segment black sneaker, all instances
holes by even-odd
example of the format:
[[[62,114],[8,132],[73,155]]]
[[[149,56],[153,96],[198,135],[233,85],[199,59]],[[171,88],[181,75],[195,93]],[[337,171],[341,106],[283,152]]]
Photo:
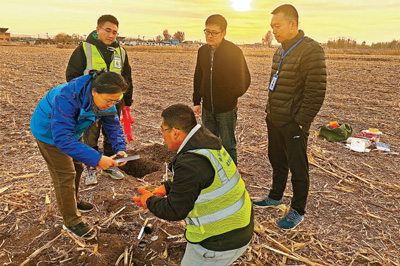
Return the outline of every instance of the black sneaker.
[[[77,209],[81,212],[89,212],[93,210],[94,206],[94,205],[88,202],[82,201],[80,201],[77,205]]]
[[[87,240],[93,239],[96,235],[96,233],[94,229],[90,226],[89,226],[82,222],[80,222],[80,223],[74,226],[68,227],[64,225],[63,224],[63,229],[69,232],[76,237],[80,239]]]

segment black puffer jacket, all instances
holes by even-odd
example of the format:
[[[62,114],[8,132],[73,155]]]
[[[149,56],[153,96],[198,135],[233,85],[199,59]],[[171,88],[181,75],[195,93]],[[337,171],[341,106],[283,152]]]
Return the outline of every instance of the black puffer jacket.
[[[82,42],[74,51],[70,58],[67,68],[66,73],[66,78],[67,82],[77,77],[82,76],[87,65],[87,61]],[[124,95],[124,102],[126,106],[131,106],[132,104],[133,85],[132,84],[132,75],[127,53],[126,54],[123,60],[124,63],[121,74],[125,80],[128,84],[128,88]],[[106,45],[101,41],[97,37],[97,32],[93,31],[87,36],[86,42],[90,43],[96,46],[100,52],[102,56],[108,67],[109,67],[112,60],[113,51],[108,50]],[[120,43],[116,40],[109,46],[111,47],[118,48]]]
[[[193,101],[194,105],[200,105],[201,100],[203,100],[203,107],[211,112],[220,113],[231,111],[237,106],[237,99],[245,93],[250,85],[251,80],[249,71],[242,50],[233,43],[223,39],[220,45],[216,48],[213,59],[212,74],[212,87],[211,84],[211,47],[207,44],[200,47],[198,51],[197,62],[194,77],[194,86]]]
[[[269,91],[267,107],[266,108],[267,117],[275,126],[283,126],[292,121],[305,127],[309,126],[320,109],[324,100],[325,96],[327,77],[325,61],[325,55],[322,47],[316,41],[306,36],[299,44],[284,57],[280,68],[279,77],[274,91]],[[277,71],[282,54],[282,48],[285,52],[297,42],[304,37],[304,33],[301,29],[295,38],[281,44],[283,45],[274,53],[271,76]]]
[[[196,201],[202,189],[209,187],[214,182],[214,169],[209,160],[201,155],[186,152],[195,149],[221,149],[221,140],[215,136],[205,127],[201,127],[190,139],[174,159],[172,163],[174,170],[174,182],[168,181],[163,185],[165,185],[168,196],[163,198],[154,196],[149,197],[146,202],[148,209],[157,217],[170,221],[176,221],[185,219],[189,213],[194,207]],[[252,215],[249,225],[223,234],[205,239],[200,245],[210,250],[221,251],[229,250],[239,248],[247,244],[250,240],[253,233],[254,223]]]

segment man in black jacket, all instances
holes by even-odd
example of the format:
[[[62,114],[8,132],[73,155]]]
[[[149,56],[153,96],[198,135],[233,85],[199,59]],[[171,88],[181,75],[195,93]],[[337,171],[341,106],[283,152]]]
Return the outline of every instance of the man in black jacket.
[[[117,39],[119,23],[117,19],[111,15],[102,15],[98,20],[96,30],[90,33],[85,42],[82,42],[75,50],[71,56],[66,71],[66,78],[67,82],[75,78],[89,73],[90,69],[100,70],[104,68],[108,71],[118,72],[122,75],[128,84],[128,88],[122,99],[116,104],[118,116],[120,116],[122,107],[129,110],[132,103],[132,95],[133,91],[131,69],[126,51],[120,46]],[[94,124],[86,130],[83,137],[86,144],[94,149],[98,150],[98,140],[102,126],[100,122]],[[109,156],[114,154],[111,144],[103,128],[104,143],[103,147],[104,155]],[[117,168],[113,167],[101,172],[115,179],[123,179],[123,174]],[[96,169],[88,167],[88,172],[86,180],[86,185],[97,184]]]
[[[212,15],[206,19],[204,31],[207,43],[198,50],[197,62],[194,77],[194,87],[193,100],[195,113],[202,114],[202,119],[203,125],[209,129],[213,134],[220,137],[223,145],[232,157],[233,161],[237,164],[237,157],[235,132],[237,117],[237,108],[238,98],[244,94],[250,85],[250,74],[244,57],[240,48],[234,44],[224,39],[226,33],[227,23],[224,17],[220,15]],[[201,108],[201,100],[203,105]]]
[[[298,12],[292,5],[282,5],[274,10],[271,25],[275,38],[281,45],[274,54],[269,89],[268,101],[266,111],[267,115],[266,119],[268,130],[268,153],[273,172],[272,188],[268,197],[258,201],[254,201],[255,205],[266,207],[278,206],[283,204],[283,195],[286,185],[289,169],[292,175],[291,179],[293,190],[293,197],[290,210],[284,218],[277,223],[282,229],[292,229],[302,222],[309,189],[309,171],[307,153],[307,142],[311,123],[321,107],[325,97],[326,85],[326,69],[324,52],[321,46],[314,40],[305,36],[303,31],[298,29]]]
[[[161,133],[169,149],[178,152],[171,164],[172,178],[166,182],[152,193],[142,188],[137,189],[143,196],[133,198],[136,204],[148,209],[157,217],[170,221],[185,220],[186,226],[185,236],[188,241],[184,257],[181,265],[229,265],[243,254],[250,242],[254,228],[253,213],[250,199],[244,183],[231,158],[221,144],[221,140],[215,136],[203,126],[197,123],[194,113],[190,107],[182,104],[176,104],[165,109],[162,113]]]

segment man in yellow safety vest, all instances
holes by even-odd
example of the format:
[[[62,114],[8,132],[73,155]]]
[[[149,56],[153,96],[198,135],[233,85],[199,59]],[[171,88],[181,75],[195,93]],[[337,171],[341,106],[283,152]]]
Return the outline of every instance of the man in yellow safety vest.
[[[88,74],[90,70],[99,70],[104,69],[111,72],[120,73],[128,84],[128,88],[116,105],[118,116],[120,116],[122,107],[129,110],[132,103],[132,95],[133,89],[132,82],[131,69],[126,51],[120,45],[117,39],[119,26],[118,20],[113,15],[103,15],[98,19],[96,29],[88,35],[86,41],[81,43],[74,51],[70,58],[66,72],[66,76],[67,82],[77,77]],[[104,143],[103,147],[104,155],[109,156],[114,154],[111,144],[100,122],[94,124],[85,131],[83,138],[84,142],[91,147],[98,150],[98,139],[102,128],[104,139]],[[109,176],[114,179],[123,179],[123,174],[117,168],[113,167],[103,171],[101,173]],[[97,184],[96,169],[87,166],[88,173],[86,180],[86,185]]]
[[[181,265],[230,265],[245,252],[251,240],[254,226],[252,204],[244,183],[230,155],[221,144],[221,140],[204,127],[196,122],[195,114],[189,106],[181,104],[175,104],[165,109],[162,113],[161,133],[169,149],[178,152],[170,166],[174,176],[152,193],[142,188],[137,189],[143,196],[133,198],[136,204],[148,209],[158,217],[170,221],[185,220],[186,226],[185,236],[188,242]]]

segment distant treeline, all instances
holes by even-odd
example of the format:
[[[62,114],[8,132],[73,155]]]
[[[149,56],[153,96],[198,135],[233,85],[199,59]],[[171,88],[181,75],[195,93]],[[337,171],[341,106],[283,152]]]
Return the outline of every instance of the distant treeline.
[[[384,42],[372,43],[371,45],[367,45],[365,41],[364,41],[360,44],[356,42],[356,41],[350,38],[347,38],[341,37],[339,38],[334,40],[330,40],[325,44],[323,45],[329,48],[351,48],[380,49],[400,49],[400,40],[394,40],[390,42]]]
[[[14,36],[10,39],[13,41],[27,41],[34,40],[38,41],[39,40],[42,44],[45,40],[49,43],[74,44],[78,44],[82,41],[86,40],[86,35],[82,36],[75,33],[71,35],[63,32],[58,34],[53,37],[47,35],[46,38],[42,38],[31,36]],[[168,29],[164,30],[162,35],[158,35],[155,39],[148,39],[148,41],[157,41],[155,42],[176,40],[180,43],[185,40],[185,33],[181,31],[177,31],[174,35],[169,34]],[[129,41],[136,40],[145,41],[145,36],[143,36],[143,40],[138,38],[124,37],[117,37],[119,41],[125,40]]]
[[[336,49],[346,48],[349,49],[353,48],[370,49],[400,49],[400,40],[394,40],[390,42],[383,42],[373,43],[369,46],[364,40],[362,43],[358,43],[354,40],[350,38],[340,37],[338,39],[330,40],[326,43],[322,44],[324,47]],[[60,33],[52,38],[41,38],[35,40],[39,40],[38,44],[42,43],[46,43],[77,44],[86,39],[86,36],[82,36],[75,34],[69,35],[65,33]],[[179,40],[181,43],[185,38],[184,32],[178,32],[174,34],[174,36],[169,35],[167,30],[163,30],[164,39],[161,35],[157,36],[156,41],[168,39]],[[266,37],[262,41],[259,45],[271,47],[272,35],[267,33]],[[29,40],[33,37],[19,36],[21,37],[11,37],[12,41],[22,41]],[[135,39],[127,37],[126,40],[131,39]]]
[[[72,36],[69,35],[65,33],[60,33],[53,37],[52,38],[48,36],[45,38],[41,37],[29,36],[12,36],[11,39],[13,41],[17,41],[21,42],[26,41],[35,41],[37,45],[38,44],[46,43],[50,44],[54,43],[71,44],[78,44],[85,39],[84,37],[77,34],[72,34]]]

